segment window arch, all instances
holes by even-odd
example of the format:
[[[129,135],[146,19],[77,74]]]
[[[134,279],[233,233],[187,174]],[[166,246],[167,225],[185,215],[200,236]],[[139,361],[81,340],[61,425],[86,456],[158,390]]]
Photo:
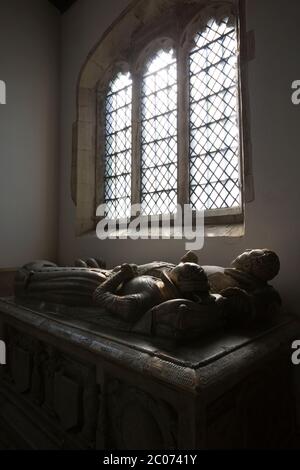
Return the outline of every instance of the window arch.
[[[106,213],[112,220],[130,215],[130,203],[141,204],[141,213],[159,215],[176,212],[176,204],[189,204],[194,210],[205,209],[206,223],[234,223],[243,221],[244,185],[246,180],[247,200],[253,200],[251,166],[249,158],[250,138],[245,112],[245,87],[241,81],[245,74],[245,61],[241,62],[240,52],[245,46],[241,45],[241,28],[239,6],[243,0],[212,1],[157,0],[153,8],[147,8],[149,2],[141,0],[140,7],[132,6],[108,32],[90,56],[80,78],[77,128],[77,155],[78,159],[76,179],[72,180],[73,193],[77,187],[76,201],[81,231],[95,223],[95,209],[104,202],[108,205]],[[125,90],[130,100],[121,105]],[[113,75],[110,71],[119,69],[123,72]],[[126,85],[117,86],[125,77]]]
[[[141,210],[143,215],[175,213],[177,204],[177,113],[178,109],[177,102],[177,61],[173,48],[167,51],[160,49],[146,64],[142,80],[141,109]]]
[[[209,209],[207,210],[241,207],[241,203],[239,130],[238,81],[238,55],[237,32],[235,26],[228,24],[227,17],[219,22],[213,19],[209,21],[205,30],[195,36],[195,45],[189,55],[190,96],[189,101],[190,129],[189,143],[190,147],[189,159],[190,171],[190,201],[193,209]]]
[[[130,216],[131,194],[131,176],[132,126],[131,122],[132,118],[132,80],[129,72],[125,73],[120,72],[110,83],[108,89],[105,102],[105,160],[104,183],[104,202],[106,205],[106,216],[111,219],[118,219]]]

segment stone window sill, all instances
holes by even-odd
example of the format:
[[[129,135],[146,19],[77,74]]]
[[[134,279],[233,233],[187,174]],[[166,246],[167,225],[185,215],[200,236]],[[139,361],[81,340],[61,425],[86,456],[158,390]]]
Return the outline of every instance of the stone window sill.
[[[209,225],[205,225],[204,230],[204,234],[205,238],[239,238],[245,236],[245,227],[243,223],[236,224]],[[165,229],[157,228],[151,228],[151,238],[150,235],[149,228],[139,233],[140,238],[145,240],[148,239],[172,239],[175,237],[170,236],[170,231]],[[111,235],[110,239],[114,240],[117,239],[124,239],[126,234],[126,230],[115,230]],[[79,238],[84,239],[98,238],[95,229],[79,236]],[[136,232],[132,232],[131,235],[136,236]],[[130,237],[130,231],[127,236]],[[174,234],[171,232],[172,236]]]

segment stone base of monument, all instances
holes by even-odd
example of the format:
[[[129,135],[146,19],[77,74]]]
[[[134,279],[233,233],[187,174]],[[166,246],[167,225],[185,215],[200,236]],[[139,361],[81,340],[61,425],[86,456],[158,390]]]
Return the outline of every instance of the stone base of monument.
[[[293,340],[300,339],[300,321],[284,315],[267,325],[262,324],[251,329],[221,331],[200,339],[178,344],[130,334],[123,328],[113,328],[93,312],[72,308],[72,314],[49,304],[16,304],[12,298],[0,299],[0,338],[5,340],[7,351],[7,364],[0,367],[0,448],[19,449],[145,449],[284,448],[295,445],[297,438],[297,393],[295,386],[300,371],[291,362]]]

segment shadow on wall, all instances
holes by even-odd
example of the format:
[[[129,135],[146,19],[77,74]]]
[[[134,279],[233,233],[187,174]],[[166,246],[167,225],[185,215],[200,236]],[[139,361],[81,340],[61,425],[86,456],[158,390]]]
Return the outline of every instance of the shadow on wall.
[[[0,270],[0,297],[6,297],[13,296],[14,292],[14,280],[16,271],[14,270]]]

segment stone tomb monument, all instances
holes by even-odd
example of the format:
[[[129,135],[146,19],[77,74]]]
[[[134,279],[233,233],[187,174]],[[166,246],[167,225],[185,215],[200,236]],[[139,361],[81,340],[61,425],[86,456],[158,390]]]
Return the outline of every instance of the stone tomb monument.
[[[294,446],[297,435],[294,378],[291,360],[291,342],[300,335],[299,321],[282,313],[280,296],[268,283],[279,273],[280,265],[277,255],[268,249],[247,251],[236,258],[229,268],[200,266],[196,254],[189,252],[175,265],[161,261],[139,266],[128,264],[109,270],[98,260],[77,261],[74,267],[60,267],[48,262],[34,262],[23,267],[17,274],[14,298],[0,299],[0,333],[7,346],[7,365],[0,368],[0,448],[137,449],[262,448]]]

